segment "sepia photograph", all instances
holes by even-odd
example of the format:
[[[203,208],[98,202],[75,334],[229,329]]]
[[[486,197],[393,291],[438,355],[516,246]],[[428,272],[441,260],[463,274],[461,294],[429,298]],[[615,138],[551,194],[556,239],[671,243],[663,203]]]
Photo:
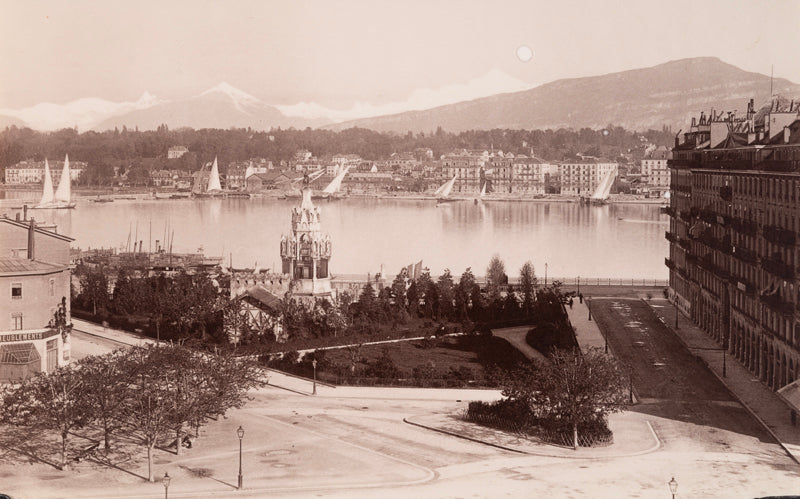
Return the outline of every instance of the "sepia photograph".
[[[641,498],[800,499],[800,0],[597,0],[170,0],[112,1],[0,0],[0,499],[97,498]]]

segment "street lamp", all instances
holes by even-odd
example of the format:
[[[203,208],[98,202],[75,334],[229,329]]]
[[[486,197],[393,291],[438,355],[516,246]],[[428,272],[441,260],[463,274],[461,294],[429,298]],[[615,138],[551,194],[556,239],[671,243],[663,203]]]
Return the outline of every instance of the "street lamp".
[[[675,494],[676,496],[678,484],[676,480],[675,480],[673,476],[672,478],[668,483],[668,485],[672,495],[672,499],[675,499]]]
[[[586,302],[588,310],[588,320],[590,321],[592,320],[591,305],[591,297],[589,296],[587,296]]]
[[[237,490],[241,490],[243,486],[242,463],[242,441],[244,434],[244,430],[241,426],[237,429],[237,433],[239,440],[239,466],[238,481],[238,485]]]
[[[675,328],[676,330],[679,329],[678,319],[679,315],[679,312],[677,302],[677,295],[676,293],[675,300],[675,304],[674,302],[675,308]]]
[[[580,297],[580,276],[578,276],[577,279],[577,292]]]
[[[165,499],[168,499],[168,489],[170,484],[171,478],[166,471],[162,480],[164,486],[165,492]]]
[[[313,389],[312,394],[315,395],[317,394],[316,385],[316,371],[317,363],[316,359],[312,359],[313,375]]]

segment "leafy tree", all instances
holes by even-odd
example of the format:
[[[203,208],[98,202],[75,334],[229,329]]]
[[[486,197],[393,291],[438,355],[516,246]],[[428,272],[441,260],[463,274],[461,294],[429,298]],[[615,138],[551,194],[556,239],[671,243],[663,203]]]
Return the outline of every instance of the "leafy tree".
[[[50,373],[42,373],[25,381],[12,398],[17,409],[17,423],[60,432],[61,440],[60,469],[68,469],[67,452],[69,435],[73,429],[84,426],[92,416],[84,395],[85,388],[81,375],[73,365],[66,365]]]
[[[526,261],[520,270],[520,285],[519,287],[522,294],[522,310],[526,318],[530,319],[533,312],[534,301],[537,284],[537,278],[535,274],[534,267],[530,261]]]
[[[476,318],[472,313],[476,308],[480,309],[481,304],[480,293],[480,289],[470,268],[467,268],[462,274],[454,292],[455,296],[456,317],[463,320],[468,317]]]
[[[505,270],[504,263],[496,253],[491,259],[486,271],[487,290],[489,295],[490,300],[494,301],[499,298],[500,294],[501,286],[507,284],[508,280]]]
[[[124,350],[117,350],[102,356],[89,356],[81,360],[79,373],[83,386],[83,395],[85,403],[91,407],[92,419],[99,422],[103,428],[104,442],[104,447],[106,451],[110,450],[110,438],[119,423],[119,412],[127,400],[127,384],[126,373],[121,369],[123,364],[120,360],[125,354]]]
[[[108,289],[108,282],[101,266],[94,269],[88,269],[81,277],[81,292],[79,298],[88,305],[90,304],[95,316],[99,307],[101,309],[106,306],[109,300]]]
[[[550,357],[550,365],[536,363],[521,367],[511,373],[503,383],[503,394],[510,399],[525,401],[534,413],[543,414],[568,426],[572,431],[574,448],[578,448],[578,430],[580,426],[606,419],[609,414],[624,410],[628,402],[627,395],[628,383],[623,369],[615,359],[605,354],[599,349],[592,349],[582,354],[578,349],[572,351],[556,350]]]
[[[439,315],[440,319],[450,319],[454,314],[454,288],[452,276],[449,269],[445,269],[444,273],[437,279],[438,305]]]

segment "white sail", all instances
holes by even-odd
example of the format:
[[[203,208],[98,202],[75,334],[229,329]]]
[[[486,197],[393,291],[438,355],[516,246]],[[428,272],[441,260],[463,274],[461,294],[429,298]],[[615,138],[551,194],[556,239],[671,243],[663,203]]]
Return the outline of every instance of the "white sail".
[[[616,170],[611,170],[605,174],[595,191],[592,195],[590,199],[599,200],[606,200],[609,196],[612,185],[616,176]]]
[[[347,166],[342,169],[328,185],[324,188],[322,192],[328,194],[333,194],[339,191],[341,187],[342,182],[348,171],[351,166]]]
[[[47,159],[45,159],[44,181],[43,186],[43,192],[42,197],[39,203],[40,206],[45,205],[51,204],[54,199],[54,193],[53,184],[50,171],[49,166]]]
[[[486,188],[487,182],[484,182],[482,186],[481,191],[479,197],[484,197],[486,193]]]
[[[457,173],[453,178],[441,186],[434,192],[434,196],[444,198],[448,197],[452,189],[457,178]]]
[[[69,204],[71,195],[71,190],[70,186],[71,182],[68,155],[66,155],[60,178],[59,184],[54,196],[57,203]]]
[[[219,175],[217,158],[215,157],[210,173],[208,185],[207,192],[216,191],[222,191],[221,187]]]

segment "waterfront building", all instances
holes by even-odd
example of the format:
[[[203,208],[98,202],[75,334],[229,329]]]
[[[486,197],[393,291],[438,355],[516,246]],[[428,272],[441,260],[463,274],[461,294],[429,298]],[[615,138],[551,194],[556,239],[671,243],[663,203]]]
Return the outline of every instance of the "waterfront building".
[[[652,197],[659,197],[669,190],[670,184],[670,172],[668,162],[672,153],[665,146],[659,146],[644,157],[641,161],[641,180],[642,184],[641,189],[642,193],[650,195]]]
[[[441,171],[443,175],[442,181],[448,180],[457,177],[451,193],[466,193],[479,194],[481,187],[481,180],[484,176],[484,167],[489,159],[489,155],[488,151],[473,151],[461,150],[444,155],[441,159]]]
[[[544,195],[551,174],[558,171],[557,165],[552,165],[539,158],[520,155],[513,159],[511,164],[513,183],[511,192],[515,193],[537,195]]]
[[[578,159],[566,161],[559,165],[559,171],[561,182],[561,194],[565,195],[580,196],[591,196],[605,176],[610,173],[616,174],[619,168],[618,163],[603,159],[589,156],[580,156]]]
[[[6,168],[4,181],[8,185],[40,184],[44,181],[45,162],[28,160],[17,163]],[[70,161],[70,176],[72,183],[78,180],[87,167],[87,163],[79,161]],[[49,169],[53,172],[59,172],[63,167],[63,161],[51,161]]]
[[[671,172],[670,227],[665,237],[670,241],[669,257],[665,262],[669,269],[669,295],[680,309],[719,343],[722,349],[734,356],[758,378],[776,390],[798,379],[800,372],[800,318],[798,312],[800,203],[800,105],[777,99],[756,112],[751,99],[745,115],[738,117],[733,113],[702,113],[698,119],[693,118],[688,132],[677,138],[669,164]]]
[[[331,295],[331,288],[328,264],[331,254],[331,243],[330,236],[321,232],[320,209],[313,205],[311,198],[312,190],[306,186],[302,192],[302,201],[300,207],[294,208],[291,216],[292,230],[291,234],[281,236],[280,251],[282,262],[282,273],[290,276],[294,294],[298,296],[322,297]]]
[[[71,328],[69,247],[72,239],[36,223],[34,219],[26,220],[12,219],[2,216],[0,222],[0,315],[0,382],[14,382],[39,372],[50,372],[70,361],[70,346],[69,337]]]
[[[168,149],[167,158],[170,159],[177,159],[189,152],[188,148],[184,146],[173,146]]]

